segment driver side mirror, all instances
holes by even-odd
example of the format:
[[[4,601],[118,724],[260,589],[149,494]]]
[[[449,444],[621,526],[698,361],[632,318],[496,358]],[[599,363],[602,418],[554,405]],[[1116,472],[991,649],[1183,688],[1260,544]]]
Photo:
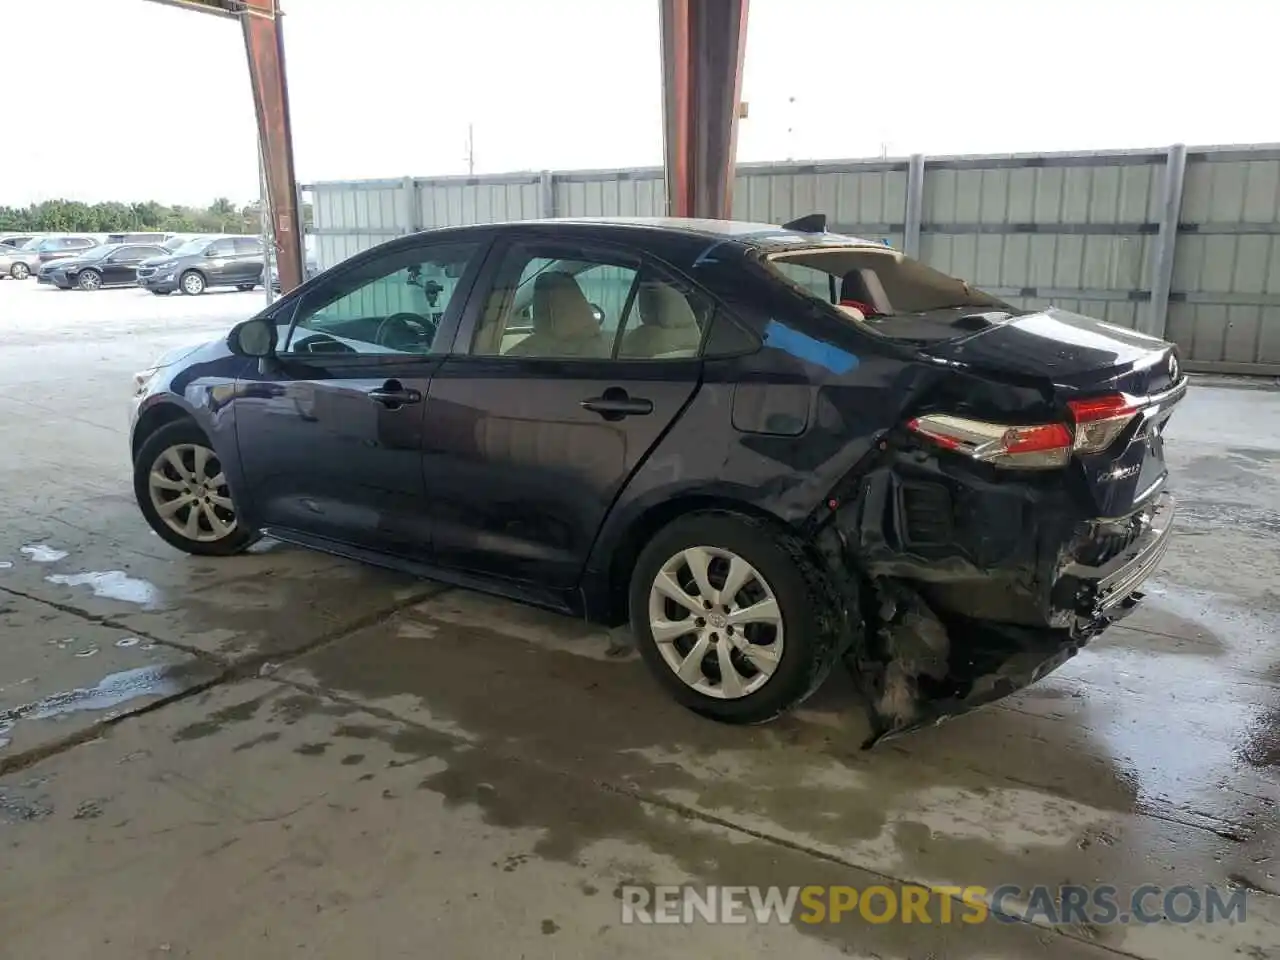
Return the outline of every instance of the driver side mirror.
[[[234,355],[263,358],[274,355],[276,344],[276,326],[267,319],[255,318],[237,324],[230,332],[227,339],[228,348]]]
[[[203,255],[207,258],[211,258],[216,257],[221,255],[214,247],[210,247],[205,250]]]

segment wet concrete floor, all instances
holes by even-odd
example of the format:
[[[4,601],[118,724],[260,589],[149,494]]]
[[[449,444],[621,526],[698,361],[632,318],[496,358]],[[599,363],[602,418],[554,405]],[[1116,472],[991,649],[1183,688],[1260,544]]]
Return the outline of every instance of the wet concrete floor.
[[[136,290],[77,297],[74,315],[33,287],[21,295],[49,332],[0,333],[0,449],[12,451],[0,473],[0,957],[338,956],[736,956],[927,958],[1280,957],[1280,393],[1199,384],[1174,418],[1166,442],[1184,507],[1174,543],[1142,610],[1040,684],[987,709],[863,753],[864,728],[849,681],[838,675],[795,715],[759,728],[720,727],[680,710],[650,681],[624,634],[276,544],[224,562],[180,556],[148,532],[131,500],[124,423],[129,374],[186,329],[195,337],[258,306],[253,294],[200,302],[201,314],[125,322]],[[1244,893],[1245,920],[1179,923],[939,922],[871,923],[855,912],[836,923],[623,924],[623,886],[694,885],[1013,886],[1114,885],[1123,904],[1142,884]],[[64,375],[66,400],[53,409],[33,399],[35,361]],[[107,316],[84,320],[86,301]]]

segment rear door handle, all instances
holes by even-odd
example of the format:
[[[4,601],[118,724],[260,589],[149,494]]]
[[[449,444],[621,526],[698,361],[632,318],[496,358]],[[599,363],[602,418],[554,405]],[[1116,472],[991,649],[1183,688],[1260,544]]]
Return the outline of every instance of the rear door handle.
[[[368,396],[371,400],[393,409],[408,404],[420,403],[423,397],[420,391],[404,387],[399,381],[389,380],[381,387],[368,391]]]
[[[653,402],[645,398],[631,398],[625,390],[610,388],[601,396],[580,401],[580,406],[584,409],[600,414],[605,420],[618,420],[627,416],[651,414],[653,410]]]

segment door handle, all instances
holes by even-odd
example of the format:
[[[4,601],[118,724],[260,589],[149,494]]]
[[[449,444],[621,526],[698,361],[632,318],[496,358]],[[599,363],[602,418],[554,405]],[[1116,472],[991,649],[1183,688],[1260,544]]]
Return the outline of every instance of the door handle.
[[[621,388],[609,388],[602,395],[580,401],[580,406],[584,409],[600,414],[604,420],[619,420],[627,416],[651,414],[653,410],[653,402],[645,398],[632,398]]]
[[[392,409],[408,404],[418,403],[423,399],[420,391],[403,387],[399,381],[389,380],[382,387],[368,391],[367,396],[374,401]]]

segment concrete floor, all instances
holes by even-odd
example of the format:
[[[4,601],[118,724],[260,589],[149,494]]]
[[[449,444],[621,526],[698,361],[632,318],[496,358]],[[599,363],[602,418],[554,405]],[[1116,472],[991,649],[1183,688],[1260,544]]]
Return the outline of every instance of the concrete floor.
[[[1143,609],[1044,682],[985,710],[862,753],[863,724],[847,679],[838,675],[798,715],[752,730],[717,726],[678,709],[650,680],[622,636],[528,609],[279,545],[223,562],[181,556],[150,534],[131,500],[125,426],[130,375],[167,347],[216,335],[261,306],[262,293],[160,299],[132,289],[81,295],[0,281],[0,607],[0,957],[237,956],[609,956],[969,958],[1259,958],[1280,956],[1280,575],[1280,393],[1199,383],[1174,418],[1166,440],[1183,506],[1176,538]],[[1247,891],[1245,922],[1179,925],[885,924],[627,926],[620,923],[620,884],[894,884],[908,881],[955,885],[1208,884]]]

